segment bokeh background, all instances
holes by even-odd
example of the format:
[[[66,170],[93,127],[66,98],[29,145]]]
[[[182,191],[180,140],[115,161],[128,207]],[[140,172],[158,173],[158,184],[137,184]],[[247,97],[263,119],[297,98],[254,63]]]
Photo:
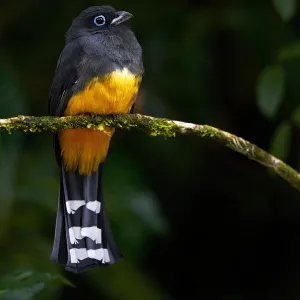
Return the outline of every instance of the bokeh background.
[[[109,268],[94,270],[81,275],[66,273],[62,267],[51,262],[50,257],[54,234],[58,189],[58,170],[52,150],[52,137],[50,133],[1,133],[0,146],[0,298],[13,300],[42,299],[96,299],[121,300],[213,299],[231,300],[258,299],[300,299],[300,193],[262,166],[210,140],[191,136],[180,136],[166,140],[161,137],[151,137],[135,130],[126,134],[107,162],[105,170],[105,197],[115,238],[125,257],[123,261]],[[300,102],[300,17],[296,0],[187,0],[183,1],[131,0],[101,3],[84,0],[13,0],[0,3],[0,118],[22,115],[47,115],[47,100],[58,56],[64,45],[64,35],[74,17],[89,5],[109,4],[120,10],[127,10],[135,15],[132,26],[144,50],[144,62],[146,71],[137,105],[138,111],[154,116],[214,126],[238,135],[273,153],[300,171]]]

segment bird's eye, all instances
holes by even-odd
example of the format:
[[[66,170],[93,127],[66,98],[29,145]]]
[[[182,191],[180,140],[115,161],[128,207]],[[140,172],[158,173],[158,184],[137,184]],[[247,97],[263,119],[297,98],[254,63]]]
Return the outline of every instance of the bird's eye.
[[[104,16],[102,15],[98,16],[97,15],[94,19],[94,24],[97,26],[103,26],[106,22],[106,20]]]

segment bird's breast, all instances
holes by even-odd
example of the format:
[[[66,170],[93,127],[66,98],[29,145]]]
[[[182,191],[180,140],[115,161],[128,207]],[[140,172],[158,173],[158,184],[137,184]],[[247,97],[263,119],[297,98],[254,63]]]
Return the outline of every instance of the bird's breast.
[[[65,111],[63,115],[75,115],[84,113],[103,114],[115,114],[128,113],[133,103],[135,97],[138,91],[139,85],[141,80],[141,76],[137,76],[131,73],[128,69],[124,68],[115,71],[100,78],[96,77],[92,79],[88,82],[83,90],[75,94],[69,101]]]

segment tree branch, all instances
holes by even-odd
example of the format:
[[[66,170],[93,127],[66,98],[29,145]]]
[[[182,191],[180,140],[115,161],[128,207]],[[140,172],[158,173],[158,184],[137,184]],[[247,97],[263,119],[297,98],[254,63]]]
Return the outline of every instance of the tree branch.
[[[5,119],[0,119],[0,130],[10,132],[16,130],[20,130],[26,132],[40,132],[47,131],[56,132],[64,129],[83,128],[91,128],[100,130],[104,130],[104,126],[110,126],[124,130],[128,130],[134,128],[145,131],[152,136],[174,137],[178,134],[187,135],[195,135],[201,137],[207,137],[221,143],[227,147],[242,154],[248,158],[261,164],[272,170],[300,192],[300,175],[298,172],[282,161],[263,150],[257,146],[241,138],[229,133],[207,125],[199,125],[170,120],[162,118],[158,118],[137,114],[129,114],[127,115],[114,115],[90,116],[86,115],[63,117],[56,117],[44,116],[40,117],[28,116],[21,116]]]

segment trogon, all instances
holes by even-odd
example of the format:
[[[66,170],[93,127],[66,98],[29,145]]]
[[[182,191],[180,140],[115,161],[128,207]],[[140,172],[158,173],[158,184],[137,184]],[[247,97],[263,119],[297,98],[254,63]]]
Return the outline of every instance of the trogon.
[[[144,70],[142,59],[142,49],[133,32],[128,21],[133,15],[125,11],[116,11],[112,6],[93,6],[84,10],[74,19],[65,36],[65,46],[61,53],[56,66],[53,82],[50,90],[48,106],[49,114],[53,116],[68,116],[84,114],[94,115],[101,114],[120,114],[131,113],[140,87]],[[53,143],[56,157],[60,170],[60,178],[58,207],[53,248],[50,260],[63,265],[68,272],[80,273],[98,267],[114,264],[122,258],[122,254],[118,250],[111,231],[104,201],[102,181],[103,175],[103,167],[110,149],[111,139],[116,131],[112,127],[107,127],[103,130],[89,129],[68,129],[59,131],[53,134]]]

